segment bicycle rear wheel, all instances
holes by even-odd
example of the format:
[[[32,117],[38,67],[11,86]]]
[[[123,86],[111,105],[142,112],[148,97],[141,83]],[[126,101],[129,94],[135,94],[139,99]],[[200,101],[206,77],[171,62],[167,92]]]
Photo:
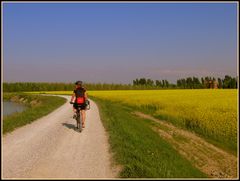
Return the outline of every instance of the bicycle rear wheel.
[[[78,113],[77,118],[77,127],[81,133],[82,130],[82,118],[80,113]]]

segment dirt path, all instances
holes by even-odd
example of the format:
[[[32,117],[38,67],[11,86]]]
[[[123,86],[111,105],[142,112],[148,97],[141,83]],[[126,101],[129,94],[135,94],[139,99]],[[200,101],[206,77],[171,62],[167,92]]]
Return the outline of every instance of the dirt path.
[[[20,128],[11,133],[4,135],[2,146],[3,171],[2,176],[4,178],[114,178],[117,174],[116,170],[112,169],[111,162],[111,156],[109,152],[109,147],[106,133],[100,120],[98,109],[95,103],[91,101],[91,109],[87,113],[86,126],[81,134],[75,130],[76,123],[74,119],[72,119],[72,106],[69,104],[70,96],[63,96],[68,99],[68,102],[50,114],[30,124]]]
[[[187,159],[203,172],[207,174],[209,177],[220,178],[237,178],[237,157],[224,151],[209,143],[205,141],[205,140],[190,132],[176,127],[169,123],[162,121],[140,112],[135,112],[134,114],[140,117],[152,120],[158,123],[158,126],[152,128],[159,133],[159,135],[173,145],[176,150]]]

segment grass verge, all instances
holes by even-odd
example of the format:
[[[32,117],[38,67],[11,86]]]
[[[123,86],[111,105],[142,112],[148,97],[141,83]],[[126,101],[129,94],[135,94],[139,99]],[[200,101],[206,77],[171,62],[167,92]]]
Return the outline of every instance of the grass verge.
[[[109,135],[109,140],[114,159],[116,163],[122,166],[122,169],[118,176],[125,178],[206,178],[207,176],[192,165],[189,161],[185,159],[167,142],[158,136],[159,135],[151,129],[150,124],[151,120],[140,118],[130,113],[135,111],[131,108],[115,102],[111,102],[94,97],[90,97],[99,105],[100,114],[103,124]]]
[[[25,125],[32,122],[37,119],[48,114],[66,102],[66,100],[65,99],[61,97],[49,96],[31,95],[26,93],[5,93],[4,92],[3,97],[4,100],[8,100],[22,104],[24,104],[27,108],[22,112],[16,113],[6,116],[3,117],[3,123],[2,121],[3,130],[3,134],[10,132],[17,128]]]

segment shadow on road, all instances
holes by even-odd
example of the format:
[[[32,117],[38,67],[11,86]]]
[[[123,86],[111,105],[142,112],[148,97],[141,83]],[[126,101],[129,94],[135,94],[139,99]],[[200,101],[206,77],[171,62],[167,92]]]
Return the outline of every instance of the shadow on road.
[[[77,132],[79,132],[77,128],[76,129],[76,125],[67,123],[62,123],[62,125]]]

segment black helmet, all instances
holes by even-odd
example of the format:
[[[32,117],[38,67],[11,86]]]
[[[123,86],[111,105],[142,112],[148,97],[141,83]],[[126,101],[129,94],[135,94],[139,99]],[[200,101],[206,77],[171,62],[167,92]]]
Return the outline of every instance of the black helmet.
[[[82,85],[82,81],[77,81],[76,80],[75,85]]]

